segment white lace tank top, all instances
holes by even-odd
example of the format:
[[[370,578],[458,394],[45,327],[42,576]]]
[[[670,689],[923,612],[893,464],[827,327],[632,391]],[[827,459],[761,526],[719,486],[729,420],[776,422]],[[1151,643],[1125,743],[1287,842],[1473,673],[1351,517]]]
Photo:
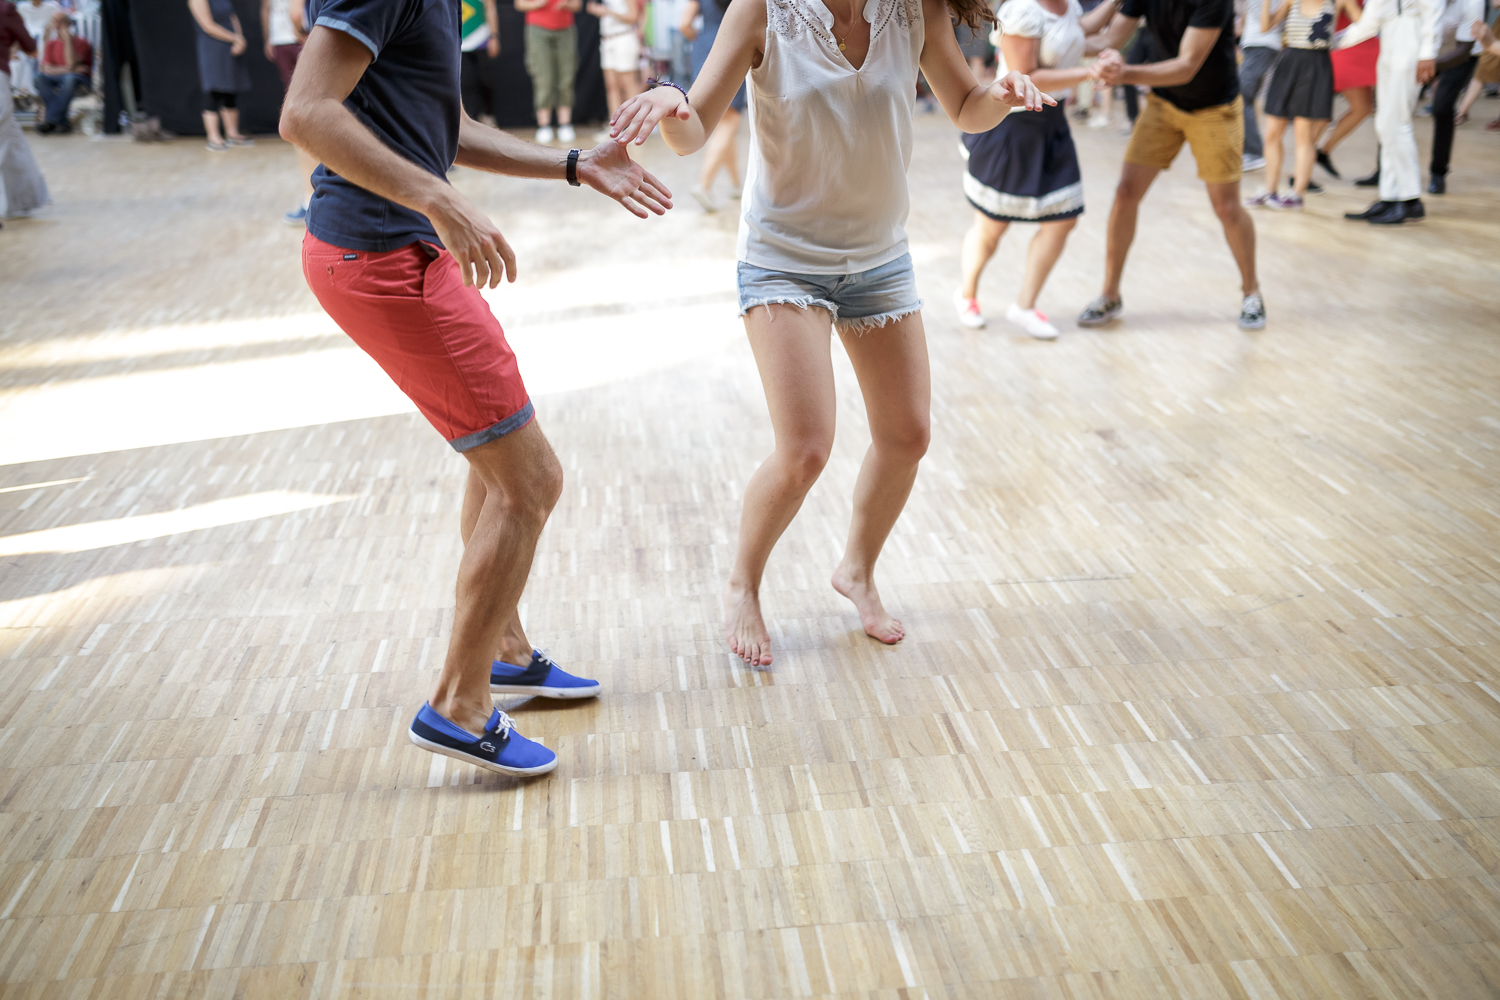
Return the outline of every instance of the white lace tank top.
[[[906,173],[910,162],[917,70],[924,37],[921,0],[866,0],[863,14],[871,26],[870,49],[859,71],[850,66],[832,32],[833,16],[820,0],[766,0],[768,24],[762,63],[750,73],[751,141],[738,244],[738,259],[762,268],[812,274],[853,274],[886,264],[908,252],[904,227],[909,207]]]

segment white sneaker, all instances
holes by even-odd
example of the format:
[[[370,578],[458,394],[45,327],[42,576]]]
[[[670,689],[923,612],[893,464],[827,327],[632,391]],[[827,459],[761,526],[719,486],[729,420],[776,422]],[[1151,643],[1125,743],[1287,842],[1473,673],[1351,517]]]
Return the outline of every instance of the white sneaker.
[[[551,144],[554,140],[554,130],[549,126],[541,126],[536,130],[535,137],[535,141],[540,144]]]
[[[1093,115],[1088,120],[1087,124],[1089,128],[1096,129],[1108,128],[1111,123],[1108,117],[1101,115]]]
[[[576,132],[571,124],[561,124],[557,130],[557,138],[559,142],[566,143],[571,143],[575,141],[576,137]]]
[[[986,320],[976,298],[969,298],[964,296],[961,290],[957,290],[954,295],[954,302],[960,324],[966,328],[978,329],[986,327]]]
[[[1051,340],[1058,337],[1060,331],[1037,309],[1023,309],[1014,303],[1007,309],[1007,320],[1022,327],[1031,336],[1038,339]]]
[[[1245,154],[1242,158],[1242,171],[1248,171],[1261,170],[1267,165],[1264,156],[1256,156]]]

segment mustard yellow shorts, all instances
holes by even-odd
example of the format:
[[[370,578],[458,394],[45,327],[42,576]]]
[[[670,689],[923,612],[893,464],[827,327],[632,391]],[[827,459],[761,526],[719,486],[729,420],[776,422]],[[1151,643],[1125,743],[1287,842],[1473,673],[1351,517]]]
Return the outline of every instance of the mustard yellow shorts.
[[[1241,180],[1244,136],[1243,102],[1240,96],[1230,103],[1187,112],[1154,94],[1149,94],[1133,130],[1124,159],[1128,163],[1164,170],[1169,168],[1185,142],[1190,146],[1198,167],[1198,177],[1208,183],[1232,183]]]

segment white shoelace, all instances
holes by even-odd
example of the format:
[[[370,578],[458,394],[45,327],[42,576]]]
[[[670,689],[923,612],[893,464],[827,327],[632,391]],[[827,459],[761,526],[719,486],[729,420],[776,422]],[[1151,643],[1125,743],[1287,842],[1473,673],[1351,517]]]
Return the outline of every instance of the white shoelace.
[[[496,735],[504,736],[516,729],[515,724],[508,714],[497,709],[498,719],[495,728]]]

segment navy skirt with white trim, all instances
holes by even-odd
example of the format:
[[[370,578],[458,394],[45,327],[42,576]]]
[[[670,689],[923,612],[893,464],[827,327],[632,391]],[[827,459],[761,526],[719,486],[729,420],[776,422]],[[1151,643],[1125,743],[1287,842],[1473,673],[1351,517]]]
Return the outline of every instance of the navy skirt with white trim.
[[[968,162],[963,191],[973,207],[996,221],[1020,222],[1054,221],[1081,215],[1084,205],[1080,168],[1062,100],[1055,106],[1045,106],[1041,112],[1012,111],[990,132],[962,136]]]

